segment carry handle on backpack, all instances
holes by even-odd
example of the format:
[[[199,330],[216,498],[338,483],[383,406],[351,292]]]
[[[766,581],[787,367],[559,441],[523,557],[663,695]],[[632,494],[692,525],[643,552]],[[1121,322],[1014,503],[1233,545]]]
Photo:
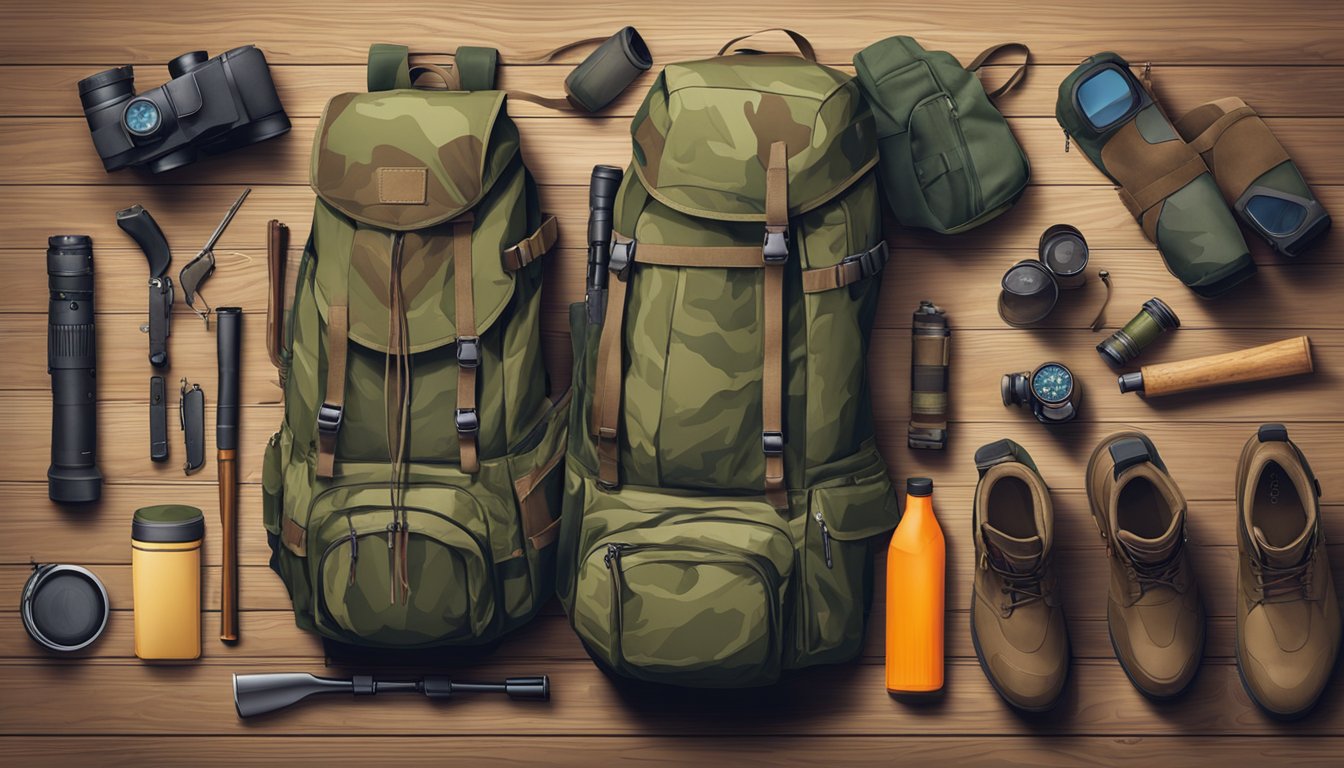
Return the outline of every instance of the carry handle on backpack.
[[[1006,94],[1015,88],[1024,80],[1032,56],[1028,46],[1019,42],[1009,42],[992,46],[979,53],[966,68],[980,78],[982,67],[988,63],[990,59],[1003,52],[1011,50],[1020,51],[1023,55],[1023,61],[1006,82],[991,92],[987,92],[987,96],[991,99],[995,99]]]
[[[801,34],[790,29],[778,27],[760,30],[740,36],[729,41],[720,48],[717,55],[722,56],[732,49],[734,53],[738,52],[751,53],[761,53],[758,49],[739,48],[733,49],[737,44],[759,35],[770,32],[782,32],[792,40],[802,57],[809,62],[816,63],[817,59],[815,50],[810,42]]]

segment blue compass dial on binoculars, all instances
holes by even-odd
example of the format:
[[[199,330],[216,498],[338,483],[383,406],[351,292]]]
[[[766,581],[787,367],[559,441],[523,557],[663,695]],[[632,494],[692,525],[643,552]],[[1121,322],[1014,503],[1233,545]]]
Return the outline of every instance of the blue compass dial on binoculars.
[[[1068,398],[1073,388],[1073,378],[1071,372],[1063,366],[1055,363],[1050,363],[1040,367],[1034,374],[1032,378],[1032,387],[1036,394],[1042,401],[1054,403],[1061,402]]]
[[[124,118],[126,126],[131,132],[141,136],[151,134],[159,127],[161,120],[161,115],[158,107],[148,100],[138,100],[131,103],[125,112]]]

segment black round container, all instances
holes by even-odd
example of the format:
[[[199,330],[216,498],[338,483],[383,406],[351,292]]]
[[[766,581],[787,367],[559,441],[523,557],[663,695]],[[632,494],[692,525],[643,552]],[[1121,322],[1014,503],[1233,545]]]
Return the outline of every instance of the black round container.
[[[1002,277],[998,306],[1000,317],[1008,324],[1015,327],[1029,326],[1046,318],[1055,307],[1059,296],[1059,287],[1053,273],[1041,261],[1023,260],[1012,266]]]
[[[1062,224],[1049,227],[1042,235],[1038,245],[1038,258],[1055,276],[1060,288],[1069,290],[1081,287],[1086,281],[1085,273],[1089,256],[1089,249],[1080,231],[1071,225]]]
[[[87,647],[101,635],[106,626],[110,607],[107,593],[103,585],[93,573],[79,566],[48,564],[37,566],[25,585],[21,605],[22,618],[25,628],[34,641],[53,651],[72,652]]]

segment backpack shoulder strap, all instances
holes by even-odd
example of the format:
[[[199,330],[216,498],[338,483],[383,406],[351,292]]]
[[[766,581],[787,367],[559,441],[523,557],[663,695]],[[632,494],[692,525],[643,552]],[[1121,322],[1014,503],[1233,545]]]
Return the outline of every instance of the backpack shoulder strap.
[[[409,51],[408,46],[380,43],[370,45],[367,68],[367,89],[371,92],[410,88],[411,84],[409,61]]]
[[[978,75],[980,68],[1000,53],[1007,51],[1017,51],[1023,54],[1023,61],[1006,82],[992,92],[987,93],[990,99],[995,99],[1008,93],[1018,86],[1024,80],[1030,60],[1030,48],[1024,44],[1017,42],[1009,42],[996,45],[986,49],[976,56],[965,69]]]

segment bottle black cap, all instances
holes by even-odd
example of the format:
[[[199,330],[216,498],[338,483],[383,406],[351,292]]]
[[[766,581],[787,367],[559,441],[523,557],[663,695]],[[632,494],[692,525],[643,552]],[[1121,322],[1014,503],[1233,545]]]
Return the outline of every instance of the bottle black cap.
[[[932,495],[933,489],[933,482],[931,478],[923,477],[913,477],[907,479],[907,494],[913,496],[928,496]]]
[[[1144,385],[1142,372],[1131,372],[1123,374],[1118,377],[1118,384],[1121,393],[1137,392],[1142,393],[1144,389]]]

